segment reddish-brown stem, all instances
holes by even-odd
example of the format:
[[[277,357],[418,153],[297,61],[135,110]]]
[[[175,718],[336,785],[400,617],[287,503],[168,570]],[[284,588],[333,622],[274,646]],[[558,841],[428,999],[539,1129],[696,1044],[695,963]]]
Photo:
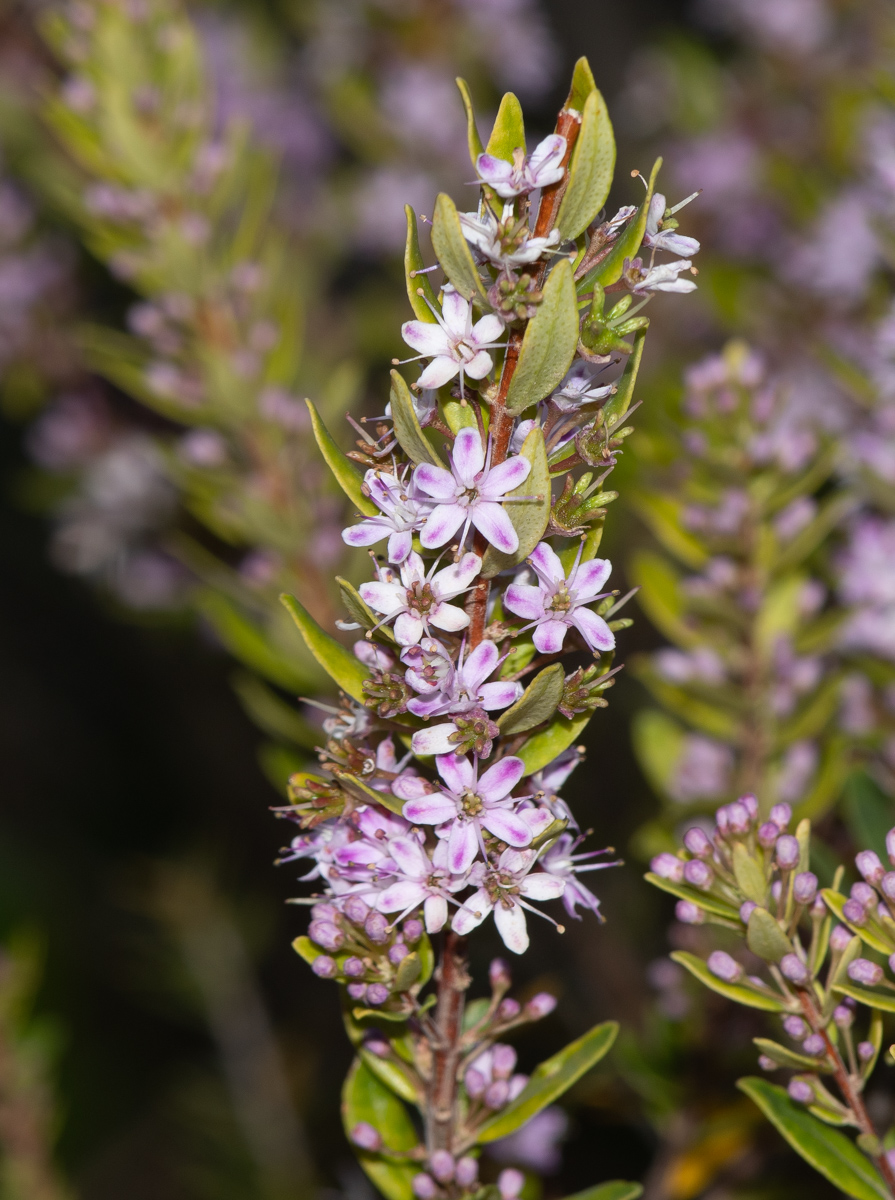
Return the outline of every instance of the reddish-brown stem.
[[[453,1153],[457,1121],[457,1080],[461,1054],[461,1041],[465,992],[470,983],[465,950],[465,940],[454,933],[448,933],[439,966],[437,1000],[435,1011],[436,1040],[433,1045],[433,1066],[428,1088],[426,1112],[426,1141],[429,1155],[438,1150],[446,1150]]]
[[[813,999],[808,991],[799,988],[798,995],[805,1017],[813,1032],[823,1038],[826,1048],[826,1055],[842,1097],[852,1113],[859,1129],[860,1133],[876,1139],[877,1135],[865,1107],[861,1093],[827,1032]],[[895,1173],[885,1154],[871,1156],[893,1196],[895,1196]]]

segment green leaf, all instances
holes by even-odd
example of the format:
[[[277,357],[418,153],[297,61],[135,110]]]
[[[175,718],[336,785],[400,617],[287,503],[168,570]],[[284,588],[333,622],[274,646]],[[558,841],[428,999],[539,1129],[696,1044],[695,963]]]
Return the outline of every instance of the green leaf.
[[[405,957],[400,963],[394,979],[394,986],[396,991],[401,992],[407,991],[420,979],[422,972],[422,963],[418,953],[412,952]]]
[[[685,736],[683,728],[665,713],[655,708],[647,708],[635,714],[632,726],[632,742],[637,760],[651,786],[660,794],[668,794],[682,750]]]
[[[567,110],[573,110],[579,113],[583,113],[586,101],[591,92],[596,90],[595,80],[587,58],[583,56],[575,63],[570,91],[563,107]]]
[[[361,513],[368,516],[377,514],[378,510],[371,500],[365,496],[361,490],[363,478],[352,462],[343,453],[327,430],[311,399],[305,399],[310,414],[313,432],[321,453],[336,480]]]
[[[837,919],[846,926],[866,944],[878,951],[888,956],[895,950],[895,943],[882,937],[879,929],[858,926],[848,921],[844,914],[844,906],[848,898],[828,888],[821,891],[822,898]]]
[[[755,1076],[738,1080],[737,1087],[752,1100],[798,1154],[835,1186],[856,1200],[891,1200],[889,1191],[873,1164],[862,1154],[846,1136],[823,1125],[790,1099],[785,1089]]]
[[[724,982],[712,974],[703,960],[688,952],[676,951],[669,956],[686,969],[707,987],[721,995],[742,1005],[772,1012],[783,1012],[790,1010],[784,1000],[752,990],[746,986]]]
[[[519,454],[532,464],[528,477],[507,496],[539,496],[540,500],[508,500],[504,505],[504,510],[511,521],[519,539],[518,549],[512,554],[506,554],[489,545],[483,558],[481,577],[487,579],[522,561],[534,550],[546,531],[551,509],[551,489],[545,441],[542,427],[535,425],[525,439]]]
[[[633,340],[633,351],[629,356],[623,372],[616,385],[616,391],[609,398],[602,411],[608,429],[612,430],[622,419],[630,408],[645,344],[645,340],[647,329],[643,328],[636,331]],[[691,536],[679,529],[679,537],[686,541]],[[702,551],[702,562],[706,556]]]
[[[707,563],[708,556],[700,541],[684,528],[683,518],[684,502],[676,496],[650,492],[644,489],[631,499],[634,509],[666,551],[688,567],[698,570]]]
[[[257,677],[247,672],[237,672],[232,679],[232,685],[249,717],[265,732],[276,738],[287,740],[310,750],[320,744],[320,729],[307,721],[294,706],[283,699]]]
[[[533,1073],[528,1083],[519,1096],[483,1125],[476,1138],[479,1143],[488,1143],[508,1135],[523,1125],[535,1115],[565,1092],[604,1057],[611,1047],[618,1033],[618,1023],[606,1022],[594,1027],[590,1031],[538,1066]]]
[[[875,850],[885,862],[886,856],[886,835],[893,823],[892,801],[867,772],[862,769],[854,771],[849,775],[844,791],[843,813],[854,844]]]
[[[329,769],[333,775],[354,798],[365,804],[378,804],[398,815],[402,815],[404,802],[390,793],[376,790],[371,788],[348,770],[335,764],[330,764]]]
[[[739,914],[736,907],[705,893],[681,883],[678,883],[650,872],[645,874],[644,878],[654,886],[672,895],[696,904],[706,911],[734,922],[739,923]]]
[[[340,589],[341,598],[352,621],[357,622],[367,630],[371,630],[379,624],[379,620],[354,587],[349,581],[340,576],[335,576],[336,582]],[[396,639],[391,629],[381,624],[376,632],[387,641],[394,643]]]
[[[617,1181],[611,1181],[586,1189],[565,1199],[568,1200],[637,1200],[643,1194],[643,1186],[637,1182]]]
[[[561,259],[552,270],[543,289],[543,299],[534,317],[527,325],[520,349],[518,362],[507,393],[506,406],[510,413],[517,415],[541,400],[559,385],[570,366],[578,344],[579,316],[572,267],[568,259]]]
[[[759,907],[753,910],[749,918],[747,936],[747,943],[751,951],[766,962],[778,963],[787,954],[792,953],[792,945],[781,929],[776,919],[764,908]]]
[[[781,1067],[798,1071],[805,1071],[831,1073],[833,1069],[824,1058],[815,1058],[800,1054],[771,1040],[757,1036],[752,1041],[760,1052],[770,1058]]]
[[[482,997],[471,1001],[464,1006],[463,1021],[463,1032],[470,1030],[482,1020],[485,1018],[490,1006],[490,1000],[486,997]]]
[[[431,235],[432,244],[439,262],[448,278],[458,292],[468,300],[475,298],[487,306],[487,298],[479,273],[464,235],[456,207],[450,196],[442,192],[436,200]]]
[[[738,886],[747,898],[759,905],[765,904],[768,885],[763,868],[742,842],[738,842],[734,844],[733,857],[733,870]]]
[[[324,631],[298,600],[293,596],[285,593],[280,596],[281,602],[295,621],[310,652],[341,689],[354,699],[362,703],[364,698],[362,683],[368,676],[367,669],[355,658],[353,654]]]
[[[419,1104],[420,1097],[417,1089],[409,1076],[402,1067],[391,1061],[382,1058],[361,1046],[357,1047],[360,1058],[373,1075],[403,1101],[412,1104]]]
[[[639,587],[638,602],[652,623],[670,640],[680,646],[688,648],[699,644],[699,637],[687,621],[685,602],[678,573],[662,556],[649,552],[635,554],[632,566],[632,582]]]
[[[466,81],[458,76],[456,82],[462,98],[467,118],[467,136],[469,152],[473,167],[477,162],[478,156],[484,152],[484,147],[477,129],[471,95]]]
[[[427,440],[417,418],[410,390],[402,375],[393,368],[391,376],[390,402],[395,434],[400,444],[415,466],[424,462],[440,467],[445,467],[443,462]]]
[[[526,147],[523,115],[520,103],[514,93],[506,93],[502,98],[485,152],[495,157],[512,162],[515,149],[520,148],[524,152]]]
[[[833,990],[838,993],[848,996],[873,1009],[883,1012],[895,1013],[895,992],[877,992],[844,983],[834,985]]]
[[[349,1138],[354,1127],[361,1122],[367,1122],[380,1133],[386,1150],[381,1154],[372,1154],[366,1151],[356,1151],[362,1167],[377,1188],[390,1200],[413,1200],[412,1179],[419,1169],[419,1164],[413,1162],[387,1161],[388,1150],[403,1151],[414,1149],[417,1144],[417,1136],[409,1113],[402,1101],[377,1077],[361,1059],[356,1058],[350,1070],[343,1086],[342,1101],[343,1126]]]
[[[570,720],[562,716],[556,716],[545,729],[532,735],[515,753],[525,764],[524,777],[540,771],[571,745],[580,735],[591,719],[592,713],[582,713]]]
[[[518,701],[503,713],[497,722],[503,736],[509,736],[523,732],[543,723],[553,715],[562,697],[565,678],[564,669],[560,663],[554,663],[543,670],[535,677]]]
[[[623,272],[625,259],[634,259],[639,251],[645,233],[648,214],[656,177],[662,164],[662,159],[658,158],[655,163],[650,174],[647,193],[640,207],[606,258],[601,262],[593,273],[589,272],[586,278],[588,285],[599,283],[606,287],[618,281]]]
[[[292,943],[292,947],[307,964],[311,965],[324,951],[319,948],[306,936],[298,936]]]
[[[274,649],[264,631],[222,593],[203,589],[196,598],[197,607],[215,631],[227,650],[243,663],[274,683],[290,691],[313,690],[316,686],[312,664],[308,663],[309,671],[302,671],[299,664],[290,661]]]
[[[455,435],[464,427],[477,427],[477,422],[472,406],[455,399],[451,398],[445,400],[439,399],[439,408],[444,421]]]
[[[609,194],[615,166],[616,154],[614,134],[605,101],[599,91],[595,89],[588,94],[584,107],[581,127],[570,161],[567,185],[555,223],[564,238],[575,239],[588,227],[602,208]]]
[[[407,228],[404,262],[405,278],[408,297],[416,318],[427,323],[437,323],[435,315],[419,292],[421,290],[430,303],[437,308],[437,298],[430,282],[428,274],[421,274],[425,265],[420,249],[416,217],[409,203],[405,208]]]

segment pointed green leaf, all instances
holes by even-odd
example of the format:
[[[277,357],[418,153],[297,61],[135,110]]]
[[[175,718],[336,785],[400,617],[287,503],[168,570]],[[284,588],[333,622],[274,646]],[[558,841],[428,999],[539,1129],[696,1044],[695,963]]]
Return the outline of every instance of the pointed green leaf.
[[[341,689],[354,699],[362,703],[364,698],[362,683],[368,676],[367,669],[357,660],[353,654],[324,631],[298,600],[293,596],[285,593],[280,596],[281,602],[290,614],[298,627],[310,652]]]
[[[734,922],[739,922],[739,914],[737,908],[713,896],[681,883],[678,883],[650,872],[645,874],[644,878],[654,886],[670,894],[698,905],[707,912]]]
[[[369,607],[352,584],[341,576],[336,576],[336,582],[339,587],[342,600],[352,621],[356,622],[369,631],[379,624],[377,632],[384,640],[394,643],[395,639],[393,632],[388,626],[380,625],[379,619]]]
[[[555,223],[564,238],[575,239],[588,227],[603,207],[609,194],[615,166],[616,150],[614,135],[606,104],[600,92],[594,89],[588,96],[584,106],[581,128],[570,161],[567,185]]]
[[[848,921],[844,914],[844,906],[848,898],[828,888],[821,890],[822,898],[830,910],[839,921],[846,926],[866,944],[878,951],[888,956],[895,950],[895,943],[883,938],[881,930],[877,927],[869,928],[856,925]]]
[[[617,1181],[610,1181],[584,1190],[569,1197],[565,1200],[637,1200],[643,1194],[643,1186],[637,1182]]]
[[[395,434],[400,444],[414,465],[425,462],[443,468],[443,462],[427,440],[419,423],[414,407],[410,390],[402,375],[395,370],[391,370],[391,381],[390,402]]]
[[[824,1058],[815,1058],[800,1054],[769,1039],[757,1037],[752,1040],[759,1051],[771,1059],[780,1066],[797,1071],[805,1071],[831,1073],[833,1068],[828,1064]]]
[[[475,298],[487,306],[487,297],[476,265],[463,232],[455,204],[447,194],[441,192],[436,201],[431,236],[432,244],[439,262],[448,278],[458,292],[468,300]]]
[[[591,719],[592,713],[582,713],[571,719],[557,715],[545,729],[534,734],[525,741],[515,754],[525,763],[525,777],[541,770],[566,749],[579,737]]]
[[[564,670],[559,662],[547,667],[535,677],[518,701],[503,713],[497,722],[503,736],[509,736],[523,732],[543,723],[553,715],[562,697],[565,678]]]
[[[564,106],[567,111],[572,110],[579,113],[583,113],[586,101],[591,92],[596,91],[596,83],[588,59],[583,56],[575,63],[570,91]]]
[[[527,325],[520,349],[518,362],[507,393],[506,406],[510,413],[517,415],[542,400],[559,385],[570,366],[577,347],[579,330],[579,316],[572,267],[568,259],[561,259],[552,270],[543,289],[543,299],[534,317]]]
[[[629,356],[622,375],[617,382],[615,393],[610,396],[603,409],[603,413],[607,428],[612,429],[619,423],[630,408],[644,348],[647,329],[636,330],[633,340],[633,351]],[[690,535],[683,531],[679,535],[686,540]]]
[[[433,306],[437,307],[437,298],[429,280],[429,275],[420,273],[425,266],[420,249],[416,216],[409,204],[405,206],[407,228],[404,262],[405,278],[408,297],[416,318],[428,323],[436,323],[436,317],[419,292],[420,290]]]
[[[364,1064],[377,1079],[393,1092],[400,1099],[410,1104],[419,1104],[420,1096],[412,1080],[403,1067],[389,1060],[384,1059],[364,1048],[362,1044],[358,1048],[358,1054]]]
[[[502,98],[492,131],[485,152],[495,157],[509,161],[513,160],[514,149],[521,148],[524,152],[526,148],[523,113],[517,97],[512,93],[506,93]]]
[[[792,945],[781,929],[779,924],[767,909],[759,907],[753,910],[749,918],[747,936],[747,943],[751,951],[766,962],[778,963],[787,954],[792,953]]]
[[[488,1143],[508,1135],[523,1125],[540,1111],[563,1094],[600,1060],[610,1049],[618,1033],[618,1023],[606,1022],[595,1027],[536,1068],[528,1083],[519,1096],[483,1125],[476,1138],[479,1143]]]
[[[355,799],[366,804],[378,804],[399,815],[403,813],[404,802],[390,793],[373,789],[348,770],[334,764],[330,768],[331,772],[342,785],[345,791],[353,795]]]
[[[419,1163],[400,1161],[388,1161],[387,1150],[406,1151],[417,1147],[417,1137],[410,1115],[402,1101],[375,1075],[361,1059],[357,1057],[350,1070],[343,1087],[342,1100],[343,1124],[348,1138],[357,1123],[366,1122],[379,1132],[386,1148],[383,1154],[372,1154],[366,1151],[357,1151],[362,1168],[378,1189],[390,1200],[413,1200],[412,1179],[419,1169]]]
[[[455,435],[464,427],[477,427],[477,422],[472,406],[455,399],[451,398],[445,400],[439,399],[439,408],[444,421]]]
[[[788,1012],[788,1006],[784,1000],[778,1000],[773,996],[758,992],[740,984],[726,983],[712,974],[703,960],[688,952],[674,951],[670,957],[685,968],[707,987],[721,995],[742,1005],[772,1012]]]
[[[649,180],[647,193],[642,204],[607,256],[594,271],[586,276],[588,287],[598,282],[605,287],[617,282],[623,273],[625,259],[632,259],[637,256],[645,233],[648,214],[656,177],[662,164],[662,159],[658,158],[654,164]]]
[[[848,996],[873,1009],[883,1012],[895,1013],[895,992],[877,992],[855,986],[849,983],[835,984],[833,990],[838,993]]]
[[[737,842],[734,847],[733,854],[733,870],[738,886],[748,899],[759,905],[763,905],[766,901],[766,895],[768,886],[763,868],[742,842]]]
[[[467,136],[469,152],[473,167],[477,162],[478,156],[484,152],[484,147],[477,129],[472,98],[466,81],[458,77],[456,82],[461,94],[467,118]]]
[[[411,951],[400,963],[394,979],[394,987],[397,992],[403,992],[408,990],[419,980],[422,973],[422,964],[419,954]]]
[[[511,521],[519,539],[518,549],[512,554],[505,554],[492,546],[488,547],[483,558],[481,577],[487,579],[522,561],[534,550],[546,531],[551,509],[551,490],[546,447],[542,428],[536,425],[526,437],[519,453],[533,465],[528,477],[508,495],[509,499],[504,505],[504,510]],[[540,499],[512,501],[513,496],[536,497]]]
[[[835,1186],[856,1200],[890,1200],[890,1194],[876,1168],[846,1136],[821,1124],[801,1106],[792,1101],[784,1088],[757,1077],[748,1077],[738,1081],[737,1087],[752,1100],[796,1152]]]
[[[378,510],[371,500],[362,494],[361,488],[363,477],[351,461],[346,457],[330,435],[311,400],[305,399],[310,415],[315,439],[323,457],[338,483],[360,512],[368,516],[377,514]]]

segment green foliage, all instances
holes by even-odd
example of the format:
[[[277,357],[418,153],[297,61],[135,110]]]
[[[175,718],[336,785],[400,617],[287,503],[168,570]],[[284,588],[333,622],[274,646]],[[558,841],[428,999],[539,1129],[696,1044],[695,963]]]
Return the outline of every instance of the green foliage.
[[[367,676],[366,670],[350,652],[324,631],[295,597],[284,594],[280,600],[299,629],[306,645],[314,657],[339,687],[356,700],[363,702],[364,696],[362,685]]]
[[[643,1188],[641,1184],[622,1181],[612,1181],[586,1189],[571,1196],[566,1200],[637,1200],[643,1193]]]
[[[378,1131],[383,1139],[383,1152],[375,1154],[367,1151],[359,1151],[358,1158],[365,1172],[388,1200],[412,1200],[411,1182],[419,1167],[411,1162],[389,1159],[388,1151],[411,1151],[417,1144],[417,1136],[409,1113],[404,1105],[395,1095],[367,1066],[361,1059],[356,1059],[345,1081],[342,1097],[342,1111],[344,1128],[348,1137],[357,1124],[365,1122]]]
[[[343,454],[326,428],[314,404],[307,398],[306,403],[311,419],[312,429],[320,452],[337,482],[358,510],[365,515],[373,515],[378,511],[375,506],[362,492],[362,478],[360,473],[351,461]]]
[[[437,299],[427,274],[421,273],[425,265],[420,248],[416,216],[409,203],[405,208],[407,230],[404,260],[405,278],[408,298],[416,318],[428,323],[437,323],[432,308],[437,306]]]
[[[556,663],[547,667],[534,678],[518,701],[502,713],[497,722],[502,734],[509,736],[527,731],[549,720],[554,714],[561,699],[565,677],[562,664]]]
[[[517,97],[512,93],[506,93],[502,98],[486,149],[487,154],[512,162],[515,150],[520,149],[524,152],[526,147],[523,114]]]
[[[548,278],[543,293],[543,299],[534,318],[527,325],[520,350],[518,362],[510,383],[506,403],[509,412],[519,414],[540,401],[559,385],[570,366],[578,343],[578,317],[577,300],[571,264],[566,260],[558,263]]]
[[[398,371],[392,370],[391,375],[390,402],[394,423],[395,434],[402,448],[412,463],[417,464],[424,462],[443,467],[443,462],[427,440],[420,425],[414,409],[411,393],[405,381]]]
[[[595,218],[603,207],[608,197],[614,173],[616,152],[614,134],[605,101],[599,91],[595,89],[587,97],[584,105],[581,129],[575,145],[569,167],[569,179],[557,217],[557,226],[566,238],[577,239]]]
[[[740,984],[727,982],[716,977],[701,959],[689,952],[677,951],[670,956],[673,960],[681,965],[703,984],[719,994],[744,1006],[771,1012],[782,1012],[791,1011],[791,1006],[783,1000]]]
[[[487,299],[478,270],[463,232],[456,206],[452,198],[444,193],[440,193],[436,201],[431,232],[432,244],[439,262],[448,278],[459,294],[470,300],[474,298],[487,306]]]

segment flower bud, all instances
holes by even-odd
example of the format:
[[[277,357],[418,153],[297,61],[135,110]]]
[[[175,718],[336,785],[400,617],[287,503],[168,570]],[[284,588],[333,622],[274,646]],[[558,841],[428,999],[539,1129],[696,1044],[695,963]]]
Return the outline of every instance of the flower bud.
[[[334,905],[327,903],[317,903],[311,909],[311,915],[312,921],[326,921],[337,924],[341,915],[338,910]]]
[[[697,905],[687,900],[681,900],[677,902],[675,909],[676,919],[683,923],[695,925],[704,923],[706,918],[704,910]]]
[[[496,958],[491,961],[489,968],[489,982],[492,990],[505,990],[511,986],[511,977],[510,970],[507,963],[502,958]]]
[[[509,1100],[512,1101],[522,1092],[529,1082],[529,1077],[522,1074],[514,1074],[509,1081]]]
[[[794,868],[799,863],[800,849],[798,841],[793,835],[783,834],[777,840],[775,848],[776,860],[781,869],[788,870]]]
[[[308,931],[308,935],[315,944],[328,951],[338,951],[344,943],[344,933],[333,923],[321,920],[311,922]]]
[[[497,1079],[509,1079],[515,1069],[517,1054],[513,1047],[505,1044],[495,1044],[492,1051],[492,1076]]]
[[[826,1044],[823,1037],[819,1034],[811,1034],[802,1042],[802,1050],[807,1056],[818,1057],[824,1054],[826,1050]]]
[[[684,862],[671,853],[663,852],[651,860],[650,866],[653,873],[674,882],[682,882],[684,874]]]
[[[364,930],[367,937],[373,944],[383,944],[389,939],[389,929],[388,922],[385,916],[377,911],[371,911],[366,918],[364,924]]]
[[[422,922],[412,917],[404,922],[402,928],[402,933],[404,941],[411,944],[418,942],[422,936],[424,928]]]
[[[504,1170],[498,1177],[497,1185],[501,1200],[516,1200],[525,1184],[525,1176],[521,1171],[512,1168]]]
[[[780,803],[772,807],[769,820],[774,823],[781,832],[787,829],[792,818],[792,813],[791,806],[786,803]]]
[[[749,793],[740,797],[738,803],[745,807],[752,821],[754,821],[757,817],[759,813],[759,804],[757,799],[754,794]]]
[[[871,1060],[875,1056],[876,1050],[874,1044],[868,1041],[861,1041],[856,1047],[858,1057],[864,1062]]]
[[[771,887],[771,896],[774,902],[779,902],[782,892],[782,884],[780,880],[775,880]]]
[[[844,1030],[850,1028],[854,1020],[854,1014],[852,1010],[844,1005],[838,1005],[834,1010],[833,1015],[833,1019],[837,1027]]]
[[[526,1015],[533,1019],[541,1019],[553,1012],[557,1005],[557,1001],[554,996],[545,992],[536,994],[526,1005],[525,1008]]]
[[[712,843],[702,828],[694,827],[687,830],[683,839],[683,843],[688,852],[697,858],[708,858],[712,856],[713,850]]]
[[[476,1159],[471,1156],[467,1155],[459,1159],[456,1165],[455,1174],[455,1180],[458,1185],[465,1188],[471,1187],[476,1181],[478,1177],[478,1163]]]
[[[743,967],[724,951],[713,951],[707,961],[707,965],[712,974],[724,981],[733,983],[743,975]]]
[[[796,954],[788,954],[783,956],[780,963],[780,968],[781,972],[786,979],[798,985],[803,984],[808,981],[809,975],[807,967]]]
[[[429,1173],[440,1183],[448,1183],[454,1178],[455,1164],[454,1159],[450,1152],[442,1149],[433,1152],[429,1160]]]
[[[474,1067],[469,1067],[465,1073],[464,1078],[464,1085],[469,1096],[474,1099],[481,1097],[487,1085],[487,1081],[483,1073]]]
[[[493,1110],[497,1110],[505,1105],[509,1098],[509,1081],[501,1079],[493,1082],[488,1086],[484,1094],[483,1101],[486,1107]]]
[[[863,958],[856,958],[848,967],[847,973],[850,979],[856,983],[867,986],[876,986],[883,980],[883,969],[877,964]]]
[[[384,984],[378,983],[372,983],[366,989],[365,998],[368,1004],[372,1006],[378,1006],[384,1003],[389,997],[389,989]]]
[[[747,808],[742,804],[737,801],[728,806],[728,813],[729,827],[731,832],[737,834],[742,834],[748,832],[751,824],[751,819]]]
[[[412,1191],[417,1200],[433,1200],[438,1193],[438,1189],[433,1179],[427,1173],[419,1173],[413,1177],[412,1184]]]
[[[859,882],[852,885],[850,892],[850,898],[861,903],[868,912],[877,905],[877,895],[874,889],[866,883]]]
[[[892,971],[895,975],[895,952],[889,958],[888,963],[890,971]]]
[[[836,925],[831,932],[829,945],[832,951],[840,953],[846,949],[852,938],[852,933],[844,925]]]
[[[343,967],[343,973],[350,978],[357,978],[365,974],[366,968],[364,962],[356,956],[352,956],[345,960]]]
[[[758,1057],[758,1063],[761,1069],[768,1072],[778,1069],[778,1064],[772,1059],[763,1054]]]
[[[357,895],[351,895],[345,901],[343,907],[343,912],[346,918],[355,925],[362,926],[370,910],[368,905]]]
[[[816,1098],[813,1087],[803,1079],[796,1078],[790,1081],[787,1089],[790,1096],[793,1100],[806,1105],[814,1102]]]
[[[365,1038],[363,1044],[365,1049],[369,1051],[378,1057],[385,1058],[390,1055],[391,1049],[389,1043],[375,1032]]]
[[[409,952],[407,947],[402,941],[397,941],[388,949],[388,959],[394,965],[398,965],[407,957]]]
[[[891,900],[895,900],[895,871],[891,871],[884,874],[879,886],[884,895]]]
[[[826,918],[827,914],[827,909],[822,897],[818,895],[811,906],[810,913],[812,919],[817,920],[822,920]]]
[[[319,978],[330,979],[335,977],[338,972],[338,967],[336,961],[328,955],[321,955],[312,962],[312,970]]]
[[[358,1122],[351,1131],[351,1141],[361,1149],[373,1152],[380,1150],[382,1146],[381,1136],[373,1126],[366,1122]]]
[[[802,1040],[808,1033],[808,1028],[805,1022],[801,1017],[794,1015],[789,1015],[783,1019],[783,1026],[786,1033],[795,1040]]]
[[[895,827],[886,834],[886,844],[887,854],[891,863],[895,866]]]
[[[881,921],[886,918],[892,919],[887,905],[881,902],[876,905],[876,912],[878,917]]]
[[[863,850],[856,855],[855,860],[856,867],[865,880],[870,884],[878,884],[885,874],[885,870],[877,854],[871,850]]]
[[[740,918],[743,923],[748,925],[749,919],[752,913],[758,906],[754,901],[747,900],[740,906],[739,913]]]
[[[366,990],[366,985],[362,983],[351,983],[347,985],[347,991],[349,996],[352,1000],[359,1001],[365,998]]]
[[[725,837],[729,829],[729,812],[727,806],[722,806],[716,810],[715,817],[717,828],[721,835]]]
[[[714,880],[714,872],[709,864],[700,859],[694,859],[687,862],[684,867],[684,880],[690,885],[705,891],[710,889]]]
[[[777,826],[771,822],[766,822],[759,827],[757,834],[757,838],[759,845],[766,849],[773,847],[780,832]]]
[[[513,1020],[520,1015],[521,1009],[519,1002],[511,998],[507,998],[502,1001],[498,1009],[498,1016],[501,1021],[508,1021]]]
[[[858,899],[849,899],[843,906],[843,915],[847,921],[858,926],[862,926],[866,923],[867,917],[867,913],[863,904]]]
[[[797,903],[806,905],[812,904],[817,894],[818,880],[814,873],[808,871],[797,874],[794,879],[793,894]]]

